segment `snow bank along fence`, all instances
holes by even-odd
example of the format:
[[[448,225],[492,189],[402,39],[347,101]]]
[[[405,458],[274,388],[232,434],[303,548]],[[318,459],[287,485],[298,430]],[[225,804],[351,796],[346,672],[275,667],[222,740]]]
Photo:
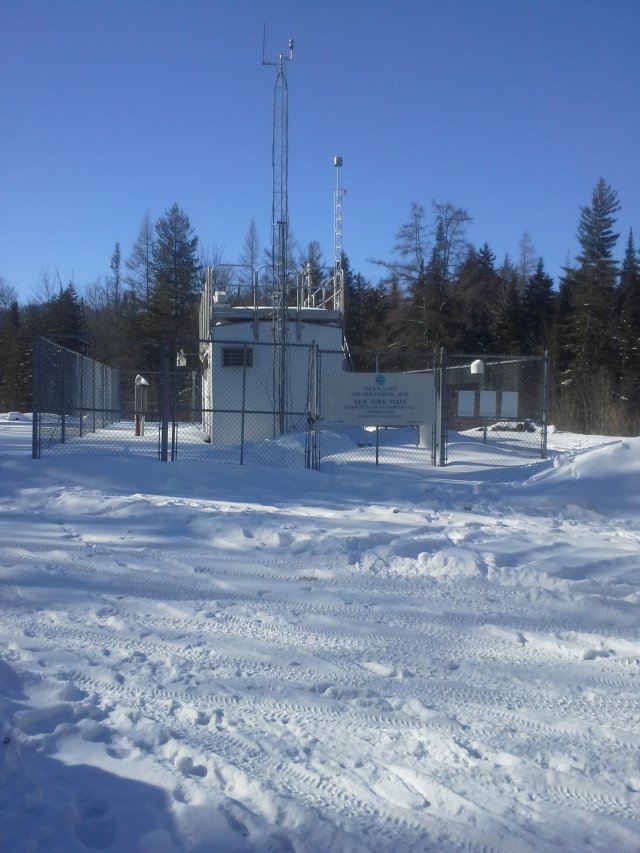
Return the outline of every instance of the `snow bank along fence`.
[[[541,456],[546,452],[545,362],[543,358],[452,356],[396,350],[352,354],[308,344],[229,340],[178,339],[154,343],[135,341],[82,341],[83,354],[40,337],[34,353],[34,458],[54,453],[115,453],[149,456],[165,461],[184,460],[315,468],[346,464],[436,464],[483,458],[499,462],[504,455]]]

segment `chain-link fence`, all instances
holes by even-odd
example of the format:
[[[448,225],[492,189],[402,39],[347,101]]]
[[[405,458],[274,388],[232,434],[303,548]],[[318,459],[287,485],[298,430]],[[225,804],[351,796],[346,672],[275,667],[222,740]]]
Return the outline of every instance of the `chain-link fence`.
[[[174,453],[180,459],[203,459],[203,442],[207,445],[206,458],[212,462],[315,468],[349,464],[429,464],[432,455],[431,442],[421,445],[418,424],[396,429],[377,428],[375,423],[356,426],[337,425],[323,418],[322,407],[323,386],[335,375],[351,369],[370,373],[400,369],[407,363],[407,355],[364,353],[347,356],[344,350],[321,349],[317,344],[288,342],[284,348],[271,342],[245,341],[230,338],[196,342],[201,364],[200,380],[201,396],[193,395],[193,379],[189,371],[173,370],[169,377],[172,387],[171,422],[175,432]],[[182,341],[186,351],[193,352],[196,344]],[[431,370],[434,362],[430,357],[428,366]]]
[[[65,452],[116,453],[151,456],[165,461],[186,460],[284,467],[328,468],[332,466],[384,464],[423,465],[544,454],[546,446],[545,363],[541,358],[451,356],[403,351],[349,353],[291,341],[282,346],[268,342],[230,338],[223,340],[178,339],[159,343],[121,342],[117,348],[120,367],[110,366],[91,357],[97,343],[83,343],[87,355],[40,338],[35,349],[34,390],[34,456]],[[378,381],[381,377],[420,376],[425,378],[422,394],[432,397],[427,406],[430,414],[389,423],[374,416],[358,423],[331,419],[326,404],[327,391],[347,373]]]
[[[37,338],[34,347],[34,394],[33,398],[34,454],[38,456],[76,439],[105,429],[121,419],[120,386],[118,371],[106,365],[43,338]]]
[[[445,457],[440,463],[480,461],[500,462],[508,457],[544,457],[546,453],[546,400],[547,366],[545,357],[450,355],[443,353],[437,368],[441,375],[442,415]]]

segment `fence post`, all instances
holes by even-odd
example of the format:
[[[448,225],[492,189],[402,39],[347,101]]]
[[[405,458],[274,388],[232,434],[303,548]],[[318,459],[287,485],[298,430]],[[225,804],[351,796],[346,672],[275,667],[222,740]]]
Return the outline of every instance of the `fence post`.
[[[242,386],[242,397],[241,420],[240,451],[240,465],[243,465],[244,461],[245,424],[246,394],[246,383],[247,361],[247,343],[244,343],[243,352],[243,363]]]
[[[96,369],[96,364],[95,360],[92,360],[92,432],[95,433],[96,431]]]
[[[322,354],[319,344],[312,342],[313,366],[313,384],[312,388],[313,398],[313,418],[311,438],[311,468],[314,470],[320,470],[320,423],[322,392],[321,380],[322,374]]]
[[[61,423],[61,443],[64,444],[66,436],[66,423],[65,419],[66,415],[67,395],[66,355],[66,349],[62,347],[62,400]]]
[[[375,461],[376,467],[379,463],[379,425],[376,424],[376,432],[375,455]],[[376,353],[375,360],[375,369],[376,375],[379,371],[379,353]]]
[[[34,335],[33,344],[32,386],[32,458],[35,459],[39,458],[39,423],[40,419],[39,404],[40,359],[41,341],[39,337]]]
[[[169,409],[169,364],[168,345],[166,339],[163,339],[162,348],[162,371],[161,394],[161,410],[160,414],[161,420],[161,438],[160,457],[161,461],[168,461],[168,431]]]
[[[100,424],[101,428],[105,428],[108,424],[107,405],[107,380],[106,365],[102,363],[100,371],[101,375],[102,397],[102,408]]]
[[[437,420],[438,440],[438,465],[443,468],[446,464],[447,424],[448,396],[448,388],[446,374],[448,358],[446,349],[443,346],[440,351],[439,374],[439,387],[438,391],[439,399],[439,408]]]
[[[542,402],[542,430],[541,453],[541,458],[546,460],[547,454],[547,442],[548,432],[547,434],[548,404],[548,350],[543,353],[543,379]]]
[[[79,437],[82,438],[83,436],[83,423],[84,401],[84,365],[85,357],[81,355],[80,360],[80,414],[79,433]]]
[[[177,421],[178,415],[178,356],[178,338],[173,338],[173,349],[170,356],[171,360],[170,362],[172,381],[172,404],[171,408],[172,414],[171,462],[177,458],[178,425]]]

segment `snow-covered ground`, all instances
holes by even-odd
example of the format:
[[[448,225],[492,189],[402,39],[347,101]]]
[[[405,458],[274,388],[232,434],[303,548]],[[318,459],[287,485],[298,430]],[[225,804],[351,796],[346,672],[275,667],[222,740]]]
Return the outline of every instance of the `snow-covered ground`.
[[[126,457],[68,456],[31,460],[29,419],[10,420],[0,415],[0,849],[10,851],[351,851],[638,851],[640,840],[640,438],[622,440],[551,433],[549,459],[506,467],[456,464],[443,468],[340,466],[321,473]]]

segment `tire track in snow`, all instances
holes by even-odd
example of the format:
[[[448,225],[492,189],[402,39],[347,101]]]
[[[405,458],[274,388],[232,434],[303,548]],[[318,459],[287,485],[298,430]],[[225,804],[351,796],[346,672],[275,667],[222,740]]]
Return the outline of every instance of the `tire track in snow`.
[[[482,600],[491,584],[435,585],[388,578],[349,583],[344,575],[313,579],[310,563],[273,562],[262,571],[247,571],[248,557],[223,561],[218,569],[185,575],[176,551],[130,552],[130,559],[120,551],[113,570],[92,566],[89,559],[58,561],[55,556],[43,561],[49,572],[29,577],[27,587],[57,578],[59,589],[80,589],[118,604],[113,617],[132,627],[128,640],[115,629],[42,624],[40,617],[11,623],[50,644],[80,655],[102,647],[124,652],[131,660],[124,685],[112,681],[123,661],[99,661],[107,670],[104,679],[68,674],[75,685],[96,694],[96,700],[126,704],[164,726],[201,761],[203,751],[213,756],[209,768],[244,772],[274,795],[299,799],[320,813],[335,811],[347,829],[350,819],[366,822],[386,847],[422,839],[427,848],[439,834],[461,850],[465,845],[464,834],[458,834],[453,806],[471,809],[461,792],[481,788],[468,781],[470,766],[476,771],[496,761],[499,750],[523,744],[523,754],[546,750],[587,753],[605,724],[637,724],[633,698],[638,670],[614,657],[582,662],[577,655],[560,660],[558,649],[515,642],[518,630],[579,631],[580,619],[567,620],[561,612],[550,615],[510,592],[499,626],[513,635],[499,638],[478,633],[500,611],[501,589],[493,609]],[[143,658],[178,663],[178,676],[211,663],[212,651],[193,644],[203,636],[248,640],[279,646],[293,655],[302,648],[315,650],[325,669],[280,667],[220,650],[214,660],[230,679],[238,669],[241,673],[225,693],[207,692],[207,685],[170,684],[166,674],[156,690],[137,690],[133,684]],[[438,731],[452,744],[464,746],[467,735],[472,731],[477,757],[461,771],[447,764],[439,783],[435,772],[412,795],[429,792],[445,817],[440,820],[429,807],[403,822],[398,805],[390,799],[391,767],[407,761],[407,742]],[[555,805],[637,820],[633,799],[612,795],[607,799],[595,786],[577,784],[573,775],[563,784],[560,773],[545,781],[542,767],[536,795]],[[132,604],[152,597],[185,608],[189,602],[216,610],[220,623],[204,618],[139,617]],[[540,681],[547,673],[555,678],[551,689],[489,681],[482,664],[497,662],[534,667]],[[612,671],[622,696],[562,696],[559,691],[564,672],[596,685],[598,673],[604,683]],[[322,754],[295,762],[287,752],[267,742],[275,727],[292,749],[299,730],[322,743]],[[348,745],[347,735],[375,756],[369,768],[342,768],[340,744]],[[366,652],[370,661],[405,666],[413,659],[410,678],[381,677],[361,666]],[[613,767],[615,754],[636,758],[638,746],[611,733],[606,746],[598,745]],[[268,692],[287,682],[288,701],[256,700],[249,695],[259,679]],[[405,702],[420,695],[429,713],[420,716],[389,708],[389,699]],[[350,604],[345,598],[359,599],[363,591],[378,601],[390,596],[394,603],[384,614],[373,604]],[[300,583],[318,585],[325,594],[320,600],[304,600]],[[159,626],[185,635],[145,640],[134,635],[149,632],[157,635]],[[516,823],[513,840],[527,848],[527,835]],[[416,595],[431,596],[426,613],[415,606]],[[443,671],[443,660],[461,658],[459,670]],[[90,586],[93,577],[110,580],[112,587]],[[186,721],[196,714],[210,721],[197,727]],[[223,712],[224,727],[215,727],[216,710]],[[576,720],[578,731],[565,731],[566,720]],[[505,740],[508,729],[517,731],[521,740]],[[282,622],[257,621],[261,612]],[[261,584],[269,582],[269,594],[259,597]],[[320,617],[333,620],[330,628],[320,626]],[[232,589],[215,585],[218,580],[231,581]],[[183,559],[193,564],[194,552],[186,552]],[[489,840],[474,849],[492,849]],[[481,778],[491,783],[490,767]],[[369,708],[357,707],[359,701],[371,702]],[[543,723],[542,712],[556,722]],[[228,612],[243,607],[246,614]],[[198,736],[205,727],[208,740]],[[330,594],[343,600],[326,601]]]
[[[109,697],[121,710],[123,700],[132,700],[132,709],[141,709],[144,716],[167,729],[169,738],[191,749],[194,764],[212,769],[219,782],[226,775],[231,782],[239,770],[274,796],[302,802],[321,815],[330,814],[342,817],[345,832],[355,822],[360,823],[359,833],[371,836],[370,849],[385,851],[398,844],[411,850],[421,841],[421,849],[432,849],[434,835],[453,849],[483,850],[504,848],[470,843],[464,823],[457,827],[460,807],[481,817],[481,809],[445,785],[424,778],[415,789],[397,790],[399,779],[388,781],[389,789],[371,784],[369,767],[361,774],[344,766],[341,759],[345,733],[352,739],[354,731],[366,751],[367,740],[396,735],[401,716],[334,711],[269,700],[218,694],[210,697],[210,705],[200,709],[200,725],[185,723],[175,705],[176,691],[136,689],[90,679],[82,671],[65,675],[77,688]],[[281,721],[280,732],[292,725],[323,733],[322,759],[309,766],[291,759],[283,748],[270,746],[277,720]],[[376,769],[374,776],[389,777],[388,761],[372,760]],[[425,790],[438,799],[438,814],[434,813],[424,796]],[[508,826],[511,839],[522,834],[521,844],[528,835],[527,831]],[[119,751],[117,745],[110,750],[115,757],[126,757],[127,749]],[[522,849],[545,849],[534,845],[532,837]],[[415,798],[424,799],[422,810],[415,811]],[[327,752],[326,743],[334,745],[333,754]],[[171,718],[167,718],[168,703],[173,708]],[[404,796],[407,800],[398,812],[398,806]],[[207,786],[207,780],[199,779],[198,784]],[[478,836],[484,834],[479,825]]]

